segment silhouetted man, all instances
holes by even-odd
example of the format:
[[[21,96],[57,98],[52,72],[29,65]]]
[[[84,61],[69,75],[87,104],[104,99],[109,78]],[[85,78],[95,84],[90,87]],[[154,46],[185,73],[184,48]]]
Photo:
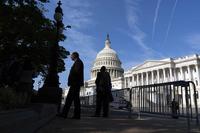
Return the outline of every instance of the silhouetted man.
[[[110,73],[106,72],[106,67],[104,66],[102,66],[100,70],[101,71],[97,73],[97,77],[95,82],[96,84],[96,90],[97,94],[96,103],[96,109],[95,116],[98,117],[100,116],[101,108],[103,105],[103,117],[108,117],[109,105],[110,99],[112,99],[111,88],[112,88],[110,75],[108,74]]]
[[[71,56],[71,58],[74,62],[73,66],[71,68],[70,73],[68,79],[68,86],[70,86],[69,90],[65,103],[61,117],[62,115],[65,118],[67,118],[70,107],[72,103],[73,101],[75,106],[74,111],[74,116],[71,118],[76,119],[80,119],[80,99],[79,95],[80,91],[80,87],[84,85],[84,76],[83,72],[84,66],[82,61],[80,60],[79,55],[77,52],[73,52]]]
[[[178,119],[179,116],[178,115],[179,106],[177,100],[176,102],[174,98],[173,101],[171,103],[172,114],[172,118]]]

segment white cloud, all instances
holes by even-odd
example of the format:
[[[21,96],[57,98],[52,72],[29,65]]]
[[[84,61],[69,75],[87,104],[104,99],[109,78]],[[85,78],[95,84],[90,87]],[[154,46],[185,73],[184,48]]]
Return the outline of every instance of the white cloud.
[[[95,38],[89,35],[85,34],[82,32],[74,30],[70,31],[70,32],[68,36],[69,41],[71,44],[67,47],[73,50],[78,51],[84,55],[81,55],[89,60],[90,60],[94,57],[96,56],[97,52],[94,47],[94,42]]]
[[[91,11],[91,5],[90,0],[73,0],[66,0],[64,1],[62,6],[64,14],[64,22],[65,22],[73,27],[73,28],[80,29],[86,28],[87,27],[92,25],[93,21],[91,18],[93,15]]]
[[[147,50],[149,48],[145,45],[144,40],[144,39],[146,35],[140,28],[139,26],[139,22],[137,14],[138,10],[138,6],[139,2],[138,4],[139,1],[138,0],[134,1],[130,0],[126,0],[126,5],[127,15],[127,19],[128,25],[131,31],[131,34],[130,32],[129,36],[136,41],[138,45],[140,45],[143,49]]]
[[[156,56],[160,56],[162,55],[158,52],[149,47],[145,42],[146,33],[142,31],[141,27],[140,29],[140,24],[138,15],[139,9],[139,5],[141,0],[127,0],[125,1],[126,11],[128,25],[130,29],[130,33],[129,31],[128,36],[133,39],[136,43],[138,45],[143,49],[145,55],[143,56],[147,58],[149,57]]]
[[[158,0],[156,8],[154,17],[153,22],[152,36],[152,40],[153,40],[155,32],[156,24],[158,16],[160,5],[160,4],[162,0]]]
[[[174,16],[177,5],[178,0],[175,0],[175,2],[172,9],[169,21],[167,29],[166,34],[164,38],[164,43],[165,43],[168,37],[169,33],[169,32],[171,28],[172,21]]]
[[[80,53],[84,53],[83,55],[86,57],[88,57],[88,61],[92,55],[93,57],[96,52],[94,48],[94,37],[83,32],[83,29],[87,27],[87,28],[93,26],[90,24],[94,23],[94,19],[93,21],[92,16],[93,15],[90,9],[91,9],[91,4],[92,4],[90,0],[83,0],[85,1],[79,0],[72,0],[74,1],[68,0],[64,0],[62,5],[64,14],[65,14],[64,19],[64,23],[72,26],[72,28],[67,31],[66,36],[67,34],[67,38],[66,42],[70,45],[67,45],[67,48],[69,48],[74,51],[79,51]]]

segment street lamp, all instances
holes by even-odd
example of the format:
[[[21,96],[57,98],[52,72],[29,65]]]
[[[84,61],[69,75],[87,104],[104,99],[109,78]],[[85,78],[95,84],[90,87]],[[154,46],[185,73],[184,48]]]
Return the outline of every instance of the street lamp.
[[[59,86],[60,83],[59,82],[58,70],[59,50],[59,36],[61,32],[62,32],[64,28],[64,24],[62,23],[63,15],[62,8],[60,7],[62,3],[59,0],[58,5],[57,7],[56,7],[54,16],[56,28],[56,40],[55,44],[51,46],[51,58],[48,70],[48,73],[46,79],[45,79],[43,87],[40,89],[39,89],[38,93],[40,101],[41,102],[50,103],[54,103],[59,105],[61,101],[60,102],[62,95],[62,90]],[[67,26],[66,28],[71,28],[71,26]]]

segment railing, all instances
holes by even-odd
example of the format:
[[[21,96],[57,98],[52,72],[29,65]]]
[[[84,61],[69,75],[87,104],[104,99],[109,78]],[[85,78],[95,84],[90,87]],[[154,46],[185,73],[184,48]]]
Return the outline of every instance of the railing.
[[[126,89],[114,90],[113,89],[112,93],[114,101],[110,103],[110,106],[114,108],[124,108],[124,109],[128,107],[129,107],[130,103],[131,105],[130,100],[130,88],[124,88]],[[88,96],[80,97],[81,104],[83,105],[92,106],[96,105],[96,95],[90,95]]]
[[[177,102],[177,113],[176,115],[180,117],[186,117],[187,119],[188,127],[190,127],[190,120],[195,119],[196,119],[196,123],[198,126],[199,122],[198,113],[197,99],[196,88],[194,83],[190,81],[177,81],[175,82],[171,82],[155,84],[140,86],[136,86],[132,88],[131,89],[131,96],[132,109],[133,111],[138,113],[138,117],[139,116],[143,113],[147,113],[165,115],[172,115],[173,105],[172,106],[173,99],[176,104]]]
[[[111,104],[112,107],[122,109],[128,109],[132,115],[132,112],[138,113],[139,118],[142,113],[146,113],[164,115],[172,115],[172,105],[173,99],[177,106],[177,114],[175,114],[179,117],[183,117],[187,118],[188,128],[190,128],[190,121],[195,118],[197,126],[199,123],[198,112],[196,87],[194,83],[190,81],[174,81],[176,82],[171,82],[155,84],[139,86],[132,87],[132,89],[128,88],[117,90],[112,91],[113,96],[114,100]],[[91,95],[93,96],[89,96],[81,97],[81,104],[84,105],[93,105],[93,107],[96,103],[96,95]]]

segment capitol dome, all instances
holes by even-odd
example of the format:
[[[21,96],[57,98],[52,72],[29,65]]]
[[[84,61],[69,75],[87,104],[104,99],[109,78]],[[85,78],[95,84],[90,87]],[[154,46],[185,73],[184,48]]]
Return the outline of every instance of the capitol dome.
[[[121,77],[123,76],[123,73],[124,71],[121,66],[121,61],[119,59],[117,54],[115,50],[112,49],[110,45],[111,45],[110,39],[108,34],[105,42],[105,47],[98,53],[93,65],[91,72],[91,79],[92,79],[96,78],[97,74],[97,72],[99,72],[101,67],[104,66],[106,67],[108,72],[110,73],[111,79]]]

